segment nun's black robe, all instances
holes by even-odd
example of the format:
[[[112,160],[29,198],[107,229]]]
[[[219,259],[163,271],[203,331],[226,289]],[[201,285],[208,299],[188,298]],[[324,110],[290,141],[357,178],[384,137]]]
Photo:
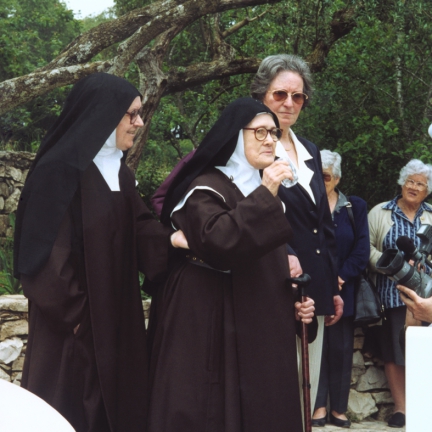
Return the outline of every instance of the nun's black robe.
[[[153,300],[150,322],[153,338],[150,371],[151,390],[148,432],[302,432],[302,426],[296,353],[296,330],[293,293],[285,282],[289,274],[285,244],[290,240],[291,228],[284,215],[282,204],[264,186],[260,186],[246,198],[224,174],[213,168],[196,178],[188,188],[204,186],[215,190],[196,189],[191,195],[182,209],[174,213],[172,219],[175,226],[185,232],[190,248],[189,257],[179,258],[164,287]],[[201,259],[205,264],[221,270],[232,270],[226,273],[194,264]]]
[[[135,180],[129,169],[123,163],[119,173],[121,192],[112,192],[95,165],[92,163],[82,175],[78,190],[64,217],[48,262],[36,276],[21,275],[24,292],[30,301],[29,326],[30,330],[22,381],[22,385],[45,400],[67,418],[78,432],[145,432],[148,386],[148,365],[144,321],[138,275],[138,268],[150,279],[156,279],[166,271],[169,245],[169,229],[155,221],[135,190]],[[79,324],[79,329],[75,335],[73,329]]]

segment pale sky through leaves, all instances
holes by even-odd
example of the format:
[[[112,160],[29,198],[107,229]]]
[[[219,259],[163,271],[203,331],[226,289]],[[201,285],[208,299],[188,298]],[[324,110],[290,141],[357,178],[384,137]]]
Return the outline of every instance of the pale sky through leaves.
[[[63,0],[69,9],[72,9],[74,12],[75,18],[83,18],[90,15],[96,15],[100,13],[109,8],[114,6],[114,0]]]

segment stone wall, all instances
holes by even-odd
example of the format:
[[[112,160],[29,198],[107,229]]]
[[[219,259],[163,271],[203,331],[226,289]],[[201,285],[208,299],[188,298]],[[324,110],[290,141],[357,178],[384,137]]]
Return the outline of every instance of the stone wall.
[[[13,238],[13,232],[9,218],[9,214],[15,212],[16,210],[20,194],[26,177],[31,164],[35,156],[33,153],[25,152],[12,152],[0,151],[0,244],[2,244],[1,240],[5,238]]]
[[[351,386],[348,407],[348,414],[351,419],[355,421],[360,421],[370,416],[380,421],[387,421],[393,412],[394,405],[384,371],[384,365],[382,361],[369,352],[364,352],[364,348],[365,334],[361,328],[356,328],[355,332],[353,362],[351,378]]]

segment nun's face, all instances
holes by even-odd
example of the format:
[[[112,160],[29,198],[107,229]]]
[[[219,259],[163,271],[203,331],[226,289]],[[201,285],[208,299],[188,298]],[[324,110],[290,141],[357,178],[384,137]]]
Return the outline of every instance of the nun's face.
[[[141,100],[139,96],[137,96],[127,111],[118,125],[116,129],[116,145],[120,150],[125,151],[132,147],[134,138],[139,128],[143,126],[143,122],[140,115],[135,116],[136,111],[141,108]],[[131,118],[133,122],[131,124]]]
[[[257,169],[263,169],[272,164],[275,159],[275,150],[276,142],[274,142],[269,131],[277,127],[271,115],[267,114],[260,114],[253,119],[245,128],[256,130],[243,130],[245,156],[250,165]],[[265,128],[268,132],[264,140],[258,140],[256,137],[255,131],[260,128]]]

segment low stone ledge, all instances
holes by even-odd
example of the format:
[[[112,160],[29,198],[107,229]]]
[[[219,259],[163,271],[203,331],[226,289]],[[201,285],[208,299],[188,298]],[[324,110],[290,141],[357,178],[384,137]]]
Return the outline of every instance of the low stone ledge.
[[[23,312],[28,312],[28,301],[26,297],[22,295],[4,295],[0,297],[0,311]]]
[[[13,338],[4,340],[3,342],[0,342],[0,361],[6,365],[16,360],[19,356],[21,354],[24,343],[20,338],[14,337]]]
[[[349,396],[348,410],[348,414],[352,420],[357,421],[361,421],[375,413],[378,412],[378,409],[375,401],[370,393],[361,393],[351,388]]]
[[[25,318],[13,321],[8,321],[0,325],[0,341],[4,341],[5,339],[10,338],[16,336],[28,336],[28,322]]]
[[[385,376],[382,361],[361,352],[364,340],[364,335],[361,329],[356,328],[350,394],[347,414],[353,421],[361,421],[371,416],[385,422],[392,413],[393,403]],[[0,297],[0,378],[20,385],[23,364],[27,345],[28,331],[28,301],[23,295],[6,295]],[[148,322],[151,304],[151,300],[143,300],[142,304],[146,326]]]

